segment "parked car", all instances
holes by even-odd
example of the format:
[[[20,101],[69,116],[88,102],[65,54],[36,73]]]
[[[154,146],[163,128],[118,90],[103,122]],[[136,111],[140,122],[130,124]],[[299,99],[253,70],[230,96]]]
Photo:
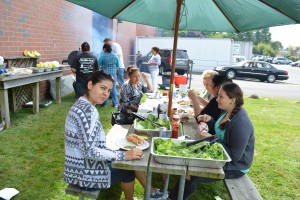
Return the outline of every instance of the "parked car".
[[[176,54],[176,61],[175,72],[180,75],[187,73],[189,66],[190,61],[186,50],[181,49],[177,49]],[[171,71],[172,63],[172,56],[173,50],[171,49],[160,49],[159,54],[161,57],[161,64],[159,67],[159,74],[164,74],[162,73],[167,72]],[[149,72],[148,66],[147,62],[148,62],[152,55],[151,50],[149,53],[144,56],[140,56],[136,61],[136,65],[139,67],[142,72]]]
[[[266,56],[260,55],[256,55],[258,56],[252,57],[252,60],[263,61],[267,60],[266,59]]]
[[[236,63],[241,62],[247,60],[245,56],[233,56],[233,63]]]
[[[214,70],[218,72],[220,74],[225,76],[229,79],[234,79],[232,78],[238,77],[253,78],[258,79],[263,82],[266,81],[270,83],[274,83],[277,80],[286,80],[289,78],[288,73],[287,71],[277,69],[269,63],[262,61],[247,60],[247,61],[240,62],[235,64],[231,66],[220,66],[215,68]]]
[[[272,63],[274,58],[275,57],[267,57],[265,61],[265,62]]]
[[[291,66],[294,67],[300,67],[300,60],[298,60],[298,61],[290,63]]]
[[[272,63],[275,64],[288,64],[292,63],[292,61],[284,57],[280,57],[282,58],[277,58],[273,59]]]

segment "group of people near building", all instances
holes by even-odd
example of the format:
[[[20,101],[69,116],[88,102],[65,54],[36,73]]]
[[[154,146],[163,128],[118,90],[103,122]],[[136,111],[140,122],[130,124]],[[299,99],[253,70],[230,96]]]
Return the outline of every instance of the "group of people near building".
[[[88,79],[91,75],[94,72],[101,68],[105,72],[111,75],[115,80],[112,91],[110,95],[112,100],[113,107],[118,107],[118,98],[116,84],[118,83],[121,87],[124,83],[124,74],[125,68],[123,58],[123,54],[121,46],[117,43],[108,38],[104,39],[103,51],[100,56],[99,59],[94,55],[90,52],[90,45],[85,41],[81,46],[82,53],[78,54],[74,59],[72,63],[71,68],[72,72],[76,74],[76,80],[73,85],[77,98],[83,95],[86,88]],[[158,53],[160,49],[157,47],[153,47],[152,52],[153,56],[149,59],[148,64],[152,82],[152,92],[156,93],[157,87],[157,79],[159,72],[159,66],[161,63],[161,59]],[[109,101],[105,101],[102,106],[107,106]]]
[[[132,123],[134,118],[130,119],[127,110],[137,112],[143,93],[155,91],[156,86],[150,83],[146,74],[141,72],[136,66],[129,66],[127,70],[129,79],[125,84],[117,75],[121,65],[117,54],[108,55],[113,51],[113,44],[111,40],[105,42],[103,47],[104,53],[98,58],[103,70],[96,70],[97,59],[84,50],[89,50],[87,42],[82,44],[82,51],[85,56],[78,55],[80,65],[72,65],[72,72],[86,78],[77,78],[83,83],[87,85],[78,87],[78,99],[71,108],[66,119],[65,132],[65,147],[66,155],[64,176],[67,183],[76,185],[84,189],[89,190],[108,188],[114,183],[121,182],[121,188],[125,195],[125,200],[132,200],[134,192],[134,181],[136,177],[145,189],[146,186],[146,176],[144,172],[136,172],[127,170],[113,169],[110,161],[119,160],[129,160],[142,159],[143,154],[142,150],[135,148],[125,152],[111,150],[106,145],[105,134],[96,105],[107,105],[108,96],[112,95],[113,106],[117,106],[124,118]],[[200,123],[207,123],[209,131],[200,133],[200,137],[207,137],[213,135],[219,135],[221,143],[231,159],[223,168],[226,179],[238,178],[244,175],[249,171],[253,161],[255,137],[252,123],[244,107],[243,92],[237,84],[213,71],[209,70],[202,73],[205,92],[199,95],[190,89],[188,96],[193,103],[195,119]],[[187,199],[196,191],[198,183],[216,181],[216,179],[189,176],[186,181],[183,199]],[[152,50],[153,55],[149,62],[149,66],[152,82],[158,75],[158,67],[160,63],[159,48],[155,47]],[[160,199],[163,195],[157,188],[151,187],[151,199]],[[177,199],[179,180],[175,187],[170,190],[169,199]],[[120,101],[117,100],[116,85],[117,80],[121,86]],[[146,85],[140,83],[141,76],[145,79]]]

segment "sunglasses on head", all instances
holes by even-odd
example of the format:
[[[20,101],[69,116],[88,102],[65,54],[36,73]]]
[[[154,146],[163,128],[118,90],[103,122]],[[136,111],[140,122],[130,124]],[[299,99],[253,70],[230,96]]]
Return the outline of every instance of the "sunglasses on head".
[[[132,68],[129,70],[129,74],[130,73],[134,71],[139,71],[141,69],[137,68]]]

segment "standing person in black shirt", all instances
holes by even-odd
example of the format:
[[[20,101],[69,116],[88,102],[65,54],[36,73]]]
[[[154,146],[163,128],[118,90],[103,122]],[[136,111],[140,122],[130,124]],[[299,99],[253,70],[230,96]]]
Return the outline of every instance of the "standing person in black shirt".
[[[76,56],[73,61],[71,67],[71,71],[76,74],[76,80],[73,84],[74,89],[76,94],[76,98],[78,98],[84,95],[85,91],[86,90],[88,81],[91,76],[92,73],[98,70],[99,70],[98,60],[95,56],[90,53],[90,46],[87,42],[83,42],[81,46],[82,53]]]

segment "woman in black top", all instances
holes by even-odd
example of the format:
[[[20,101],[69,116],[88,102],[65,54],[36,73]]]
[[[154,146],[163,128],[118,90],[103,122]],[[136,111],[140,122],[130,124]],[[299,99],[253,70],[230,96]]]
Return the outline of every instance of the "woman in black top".
[[[202,110],[201,109],[199,104],[197,94],[190,90],[188,94],[188,97],[193,101],[194,109],[194,114],[196,117],[196,119],[198,123],[199,121],[197,118],[200,115],[206,114],[210,116],[215,120],[217,120],[221,112],[221,110],[222,109],[218,108],[218,104],[216,100],[220,86],[227,81],[230,81],[231,83],[231,80],[227,79],[224,77],[218,74],[215,74],[212,79],[212,83],[207,87],[208,93],[214,96]],[[200,112],[198,113],[195,112],[198,111],[201,110]]]

